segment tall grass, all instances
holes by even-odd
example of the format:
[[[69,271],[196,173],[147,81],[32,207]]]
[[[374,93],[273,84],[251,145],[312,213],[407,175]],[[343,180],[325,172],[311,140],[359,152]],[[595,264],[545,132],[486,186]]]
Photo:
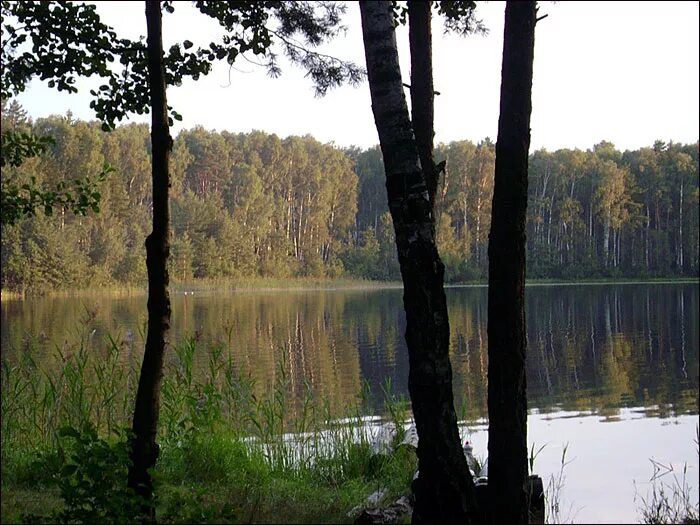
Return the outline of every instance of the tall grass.
[[[698,495],[698,487],[693,488],[688,479],[688,467],[687,462],[678,472],[672,464],[666,464],[650,459],[653,469],[653,473],[649,481],[650,486],[645,496],[639,495],[635,482],[635,499],[639,498],[640,503],[639,512],[643,524],[671,524],[675,523],[692,524],[700,524],[700,499]],[[694,440],[696,447],[696,454],[700,454],[700,426],[696,425],[696,433]],[[698,483],[696,475],[693,482]]]
[[[566,468],[574,459],[567,459],[569,447],[569,443],[565,443],[563,447],[558,471],[550,474],[544,487],[545,519],[545,523],[551,524],[574,523],[575,518],[578,511],[575,511],[572,503],[567,507],[564,506],[564,489],[566,482],[566,477],[565,472]],[[533,474],[535,462],[540,453],[547,447],[547,443],[540,446],[535,451],[536,445],[532,442],[528,459],[529,472]]]
[[[275,380],[262,396],[254,380],[239,373],[229,350],[233,338],[230,332],[225,343],[204,347],[197,337],[190,337],[174,346],[166,363],[161,392],[161,406],[158,439],[162,449],[156,469],[160,513],[165,521],[219,521],[278,520],[277,509],[292,508],[284,517],[292,521],[352,521],[345,513],[379,487],[387,490],[389,497],[407,493],[417,462],[414,451],[407,448],[380,458],[372,451],[366,418],[362,414],[367,401],[364,395],[346,407],[345,418],[339,419],[331,410],[328,400],[314,394],[309,384],[300,400],[290,399],[287,354],[280,350]],[[60,367],[43,370],[37,358],[45,350],[35,338],[28,338],[13,360],[2,356],[1,409],[2,489],[27,490],[55,486],[60,476],[59,465],[67,448],[64,428],[95,429],[91,440],[104,449],[119,440],[117,432],[130,426],[143,341],[123,340],[117,335],[108,335],[101,349],[93,351],[91,323],[86,318],[75,342],[51,349]],[[402,424],[405,416],[388,383],[385,388],[389,419]],[[206,352],[206,366],[194,367],[196,355]],[[12,518],[3,502],[3,523]],[[104,435],[105,444],[94,440]],[[226,504],[231,501],[237,502],[234,509]]]
[[[563,504],[563,490],[566,480],[565,469],[574,459],[567,459],[569,445],[567,442],[563,447],[560,462],[560,467],[558,472],[551,474],[549,479],[545,488],[545,506],[546,522],[559,524],[566,523],[574,523],[576,512],[573,507],[573,502],[566,509]]]

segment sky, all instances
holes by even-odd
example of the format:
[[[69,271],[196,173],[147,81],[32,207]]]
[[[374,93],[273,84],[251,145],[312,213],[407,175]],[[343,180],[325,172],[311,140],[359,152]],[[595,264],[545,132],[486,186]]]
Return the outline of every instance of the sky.
[[[540,15],[549,15],[536,25],[531,149],[590,148],[603,139],[612,142],[621,150],[651,146],[655,140],[695,143],[699,134],[699,2],[540,2]],[[198,125],[216,131],[246,132],[256,129],[283,136],[311,134],[323,143],[366,148],[378,143],[367,84],[337,88],[322,98],[315,98],[312,84],[299,69],[281,60],[283,75],[277,79],[269,78],[264,69],[245,61],[237,61],[233,68],[219,63],[207,77],[168,89],[168,101],[184,118],[173,129],[173,133]],[[440,93],[435,102],[435,142],[496,139],[498,119],[505,2],[478,2],[477,15],[488,29],[488,35],[456,36],[443,34],[441,19],[433,22],[434,85]],[[70,112],[79,119],[94,119],[88,90],[101,84],[98,79],[79,81],[80,94],[59,93],[37,79],[17,99],[33,118]],[[215,22],[196,12],[188,2],[176,2],[174,15],[164,14],[164,46],[187,39],[201,46],[222,34]],[[96,2],[100,16],[122,36],[135,38],[146,33],[143,2]],[[320,50],[365,66],[358,4],[350,1],[344,21],[348,32]],[[399,27],[397,36],[404,82],[409,83],[408,29]],[[131,120],[148,123],[148,115]]]

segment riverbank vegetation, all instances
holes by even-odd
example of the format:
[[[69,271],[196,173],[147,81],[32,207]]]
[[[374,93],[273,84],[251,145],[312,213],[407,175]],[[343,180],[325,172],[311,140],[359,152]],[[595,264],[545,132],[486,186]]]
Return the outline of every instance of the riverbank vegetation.
[[[176,347],[163,383],[159,439],[161,449],[156,471],[159,521],[163,523],[278,522],[353,522],[352,508],[363,505],[370,494],[383,489],[383,502],[407,493],[418,462],[412,447],[390,448],[382,455],[372,448],[367,419],[363,417],[363,395],[345,410],[343,419],[322,399],[314,396],[309,388],[301,399],[290,399],[283,352],[272,388],[260,396],[252,379],[240,376],[221,347],[200,349],[193,338]],[[100,356],[88,350],[86,334],[78,345],[57,349],[62,366],[51,373],[37,365],[31,348],[27,347],[16,364],[2,359],[2,522],[131,522],[138,514],[138,507],[122,483],[128,464],[127,434],[139,358],[125,355],[122,342],[111,339]],[[386,390],[387,414],[400,427],[407,414],[405,404]],[[194,355],[206,350],[208,363],[202,370],[194,368]]]
[[[282,138],[257,131],[242,135],[196,128],[182,131],[176,139],[171,161],[173,241],[170,272],[172,283],[266,280],[281,282],[290,278],[400,280],[392,227],[384,187],[384,169],[378,147],[364,150],[323,145],[309,136]],[[652,147],[622,152],[603,141],[589,150],[535,151],[531,156],[527,222],[528,278],[575,279],[698,276],[698,144],[655,143]],[[2,229],[2,290],[41,291],[145,285],[144,240],[149,230],[150,182],[150,139],[147,125],[125,125],[106,135],[97,123],[57,116],[31,121],[17,103],[4,101],[2,129],[17,129],[57,138],[45,155],[27,160],[21,167],[4,169],[3,178],[19,185],[31,178],[51,186],[80,174],[97,172],[107,162],[116,168],[100,186],[100,212],[83,217],[57,210],[53,217],[34,216]],[[448,282],[473,282],[485,279],[496,145],[487,139],[477,144],[461,141],[436,146],[435,158],[447,160],[447,170],[437,196],[438,239]]]

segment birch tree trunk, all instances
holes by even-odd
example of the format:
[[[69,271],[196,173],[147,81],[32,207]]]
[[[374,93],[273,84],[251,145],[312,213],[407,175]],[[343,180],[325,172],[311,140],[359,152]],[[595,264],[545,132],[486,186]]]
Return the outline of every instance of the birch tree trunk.
[[[604,256],[604,267],[607,268],[609,264],[609,244],[611,217],[611,213],[609,205],[606,211],[603,228],[604,228],[603,248]]]
[[[153,480],[148,470],[155,466],[159,450],[156,438],[159,410],[160,387],[163,375],[163,360],[170,323],[171,310],[168,289],[167,261],[170,249],[169,238],[170,215],[168,198],[169,186],[169,157],[172,141],[169,133],[162,42],[162,26],[160,2],[153,0],[146,0],[148,69],[152,119],[152,169],[153,201],[153,230],[146,240],[148,283],[148,323],[146,344],[137,393],[133,421],[133,437],[131,441],[131,455],[132,463],[128,475],[128,486],[136,490],[149,504],[147,508],[147,519],[155,522],[155,508],[152,504],[153,496]]]
[[[527,452],[527,408],[525,362],[526,355],[525,296],[525,226],[527,202],[529,144],[536,7],[535,2],[520,2],[510,1],[506,4],[500,111],[496,152],[495,180],[489,249],[488,330],[489,352],[488,383],[489,439],[488,443],[490,522],[495,523],[528,523],[527,479],[528,475]]]
[[[650,215],[648,203],[647,202],[646,209],[646,213],[645,236],[645,259],[646,269],[648,272],[650,268],[649,249],[650,223]]]
[[[404,306],[406,314],[406,339],[409,355],[409,389],[419,440],[418,454],[420,475],[415,485],[416,499],[413,515],[413,523],[466,523],[470,521],[469,512],[475,508],[472,481],[461,446],[453,400],[451,364],[449,358],[449,328],[446,301],[443,286],[444,268],[437,251],[430,196],[420,161],[404,95],[393,23],[391,1],[365,1],[360,3],[365,51],[373,112],[384,160],[388,201],[394,227],[399,261],[404,287]]]
[[[678,253],[678,264],[679,272],[683,274],[683,267],[684,263],[683,258],[683,232],[682,228],[683,222],[683,181],[681,181],[680,189],[679,194],[679,230]]]

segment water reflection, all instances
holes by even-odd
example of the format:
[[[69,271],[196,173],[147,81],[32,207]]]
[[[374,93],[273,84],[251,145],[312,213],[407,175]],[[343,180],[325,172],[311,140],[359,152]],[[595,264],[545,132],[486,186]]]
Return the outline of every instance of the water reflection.
[[[646,284],[642,285],[535,286],[527,288],[528,390],[530,408],[542,413],[562,410],[597,414],[614,421],[625,407],[639,407],[649,416],[698,412],[698,287],[694,284]],[[383,387],[389,377],[396,393],[407,396],[408,361],[403,336],[405,328],[401,290],[242,292],[225,295],[173,296],[173,342],[192,336],[200,339],[196,360],[201,368],[207,364],[206,348],[218,344],[229,353],[240,373],[255,379],[260,391],[267,390],[279,373],[279,362],[285,363],[291,397],[300,398],[308,391],[327,398],[334,412],[357,400],[366,380],[371,394],[372,412],[381,409]],[[125,362],[138,363],[142,351],[145,314],[145,297],[124,298],[46,299],[2,302],[0,347],[4,358],[13,359],[28,345],[33,345],[41,367],[50,369],[59,363],[55,348],[68,348],[83,335],[98,352],[110,333],[124,349]],[[487,292],[485,287],[448,288],[455,397],[461,414],[470,420],[486,416],[487,335],[486,330]]]

